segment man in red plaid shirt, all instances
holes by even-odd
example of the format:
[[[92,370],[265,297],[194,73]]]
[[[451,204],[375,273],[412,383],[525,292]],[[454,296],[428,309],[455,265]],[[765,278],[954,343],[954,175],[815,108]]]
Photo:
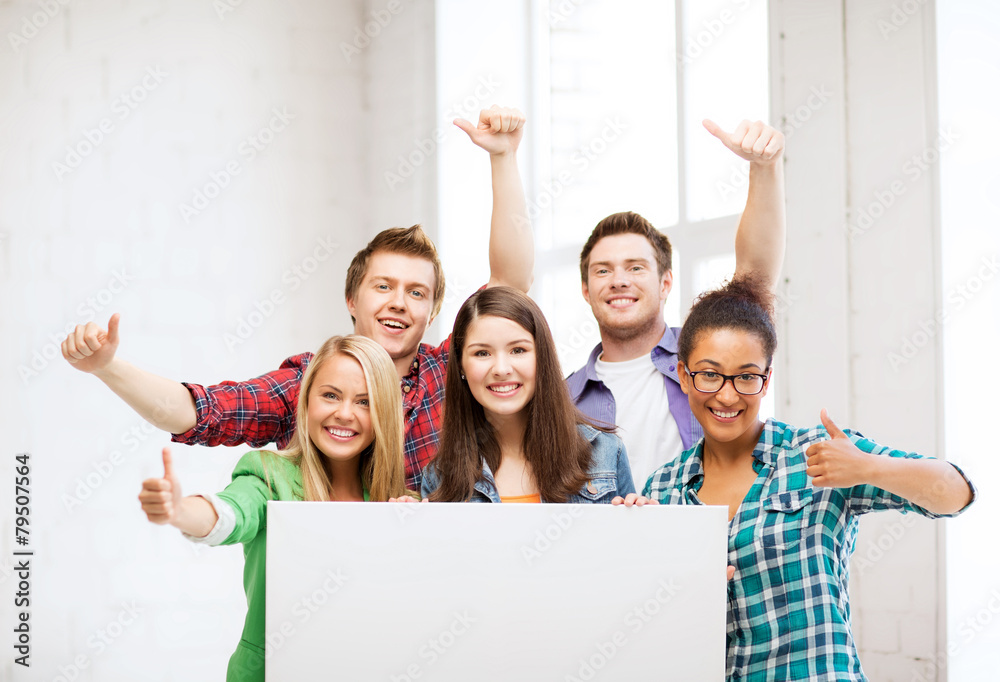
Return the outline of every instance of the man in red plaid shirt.
[[[408,488],[419,490],[421,469],[436,455],[444,401],[444,384],[450,338],[436,348],[420,342],[425,331],[441,308],[445,287],[443,272],[435,247],[419,225],[382,231],[354,258],[348,270],[345,295],[356,333],[372,338],[387,350],[400,375],[405,427],[405,456]],[[113,315],[105,331],[93,322],[78,326],[62,343],[62,354],[76,369],[96,375],[150,423],[173,434],[173,441],[189,444],[263,447],[272,442],[283,449],[292,438],[301,379],[313,353],[305,353],[287,358],[277,370],[244,382],[224,382],[215,386],[180,383],[151,374],[117,358],[119,315]],[[461,119],[454,121],[476,145],[490,153],[494,199],[490,238],[491,276],[486,286],[508,285],[527,292],[533,276],[533,239],[515,154],[523,134],[524,117],[518,110],[495,107],[481,112],[478,127]]]

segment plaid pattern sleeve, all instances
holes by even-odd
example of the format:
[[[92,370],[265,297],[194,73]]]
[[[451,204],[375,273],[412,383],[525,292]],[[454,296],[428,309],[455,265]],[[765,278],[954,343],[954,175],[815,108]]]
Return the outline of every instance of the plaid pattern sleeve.
[[[856,514],[893,509],[905,512],[915,512],[931,519],[953,517],[963,512],[965,508],[952,514],[937,514],[920,507],[911,500],[907,500],[870,485],[859,485],[845,492],[849,500],[850,510]],[[893,449],[878,444],[853,431],[844,431],[859,449],[867,453],[897,458],[922,459],[921,455]],[[976,488],[961,468],[952,464],[968,485],[972,493],[972,498],[966,508],[974,502],[978,494]]]
[[[273,442],[280,448],[286,447],[294,435],[295,417],[302,377],[314,354],[306,353],[286,359],[278,370],[244,382],[227,382],[207,387],[185,383],[195,400],[198,422],[190,431],[172,436],[174,442],[212,446],[221,445],[233,446],[243,444],[261,447]],[[450,344],[450,336],[439,347],[421,344],[410,371],[401,381],[404,419],[404,457],[408,488],[419,492],[421,472],[437,453],[444,403],[444,387]]]
[[[247,444],[253,447],[262,447],[273,442],[280,448],[286,447],[294,434],[295,416],[302,376],[313,354],[304,353],[286,359],[277,370],[243,382],[223,382],[217,385],[205,387],[200,385],[184,383],[194,398],[197,415],[197,425],[185,433],[173,435],[172,441],[191,445],[228,446]]]
[[[439,346],[421,345],[410,372],[401,382],[404,417],[404,452],[407,479],[406,484],[410,490],[419,491],[421,487],[421,474],[424,467],[433,460],[438,450],[439,436],[443,415],[445,378],[450,346],[450,336]]]
[[[806,474],[806,449],[813,443],[828,437],[824,427],[797,430],[774,420],[767,420],[754,453],[754,469],[758,475],[729,526],[729,563],[738,569],[729,586],[729,613],[727,619],[727,679],[733,682],[769,682],[773,680],[865,680],[851,631],[848,595],[849,567],[858,528],[858,515],[868,511],[895,509],[935,516],[914,504],[869,485],[849,489],[815,488]],[[653,474],[643,492],[664,504],[702,504],[696,495],[704,480],[701,442]],[[884,448],[853,432],[846,432],[859,448],[874,455],[915,458],[919,455]]]

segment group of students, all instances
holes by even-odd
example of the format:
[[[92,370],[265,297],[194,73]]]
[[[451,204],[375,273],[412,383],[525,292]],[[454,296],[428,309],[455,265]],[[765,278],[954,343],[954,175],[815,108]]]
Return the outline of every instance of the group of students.
[[[491,280],[462,304],[449,339],[436,348],[419,341],[443,300],[444,280],[434,246],[419,227],[386,229],[357,254],[349,267],[345,295],[355,334],[330,338],[317,352],[290,357],[277,370],[253,379],[204,387],[154,376],[118,359],[118,315],[104,330],[92,323],[78,327],[63,343],[63,356],[78,369],[95,374],[146,418],[184,443],[266,446],[274,441],[280,451],[252,450],[239,459],[230,486],[216,495],[183,496],[166,447],[163,477],[144,481],[139,499],[150,522],[172,524],[196,542],[245,545],[248,612],[240,644],[230,660],[228,680],[263,679],[266,506],[267,500],[486,502],[502,503],[721,504],[729,508],[729,562],[736,572],[728,587],[727,678],[747,680],[865,680],[849,625],[848,567],[861,512],[896,508],[933,517],[955,515],[972,503],[976,490],[957,466],[883,447],[851,431],[842,431],[823,413],[821,426],[801,430],[757,415],[768,388],[776,342],[771,296],[784,253],[782,134],[761,123],[745,122],[730,134],[707,121],[705,127],[735,153],[750,161],[750,191],[736,236],[737,268],[730,283],[697,299],[681,329],[665,326],[662,310],[672,284],[670,241],[639,215],[621,212],[600,221],[581,251],[582,292],[599,324],[601,340],[585,366],[564,380],[553,337],[541,309],[525,294],[532,281],[533,244],[515,158],[525,119],[517,110],[495,108],[482,111],[478,126],[458,122],[474,143],[490,152],[494,193],[490,243]]]

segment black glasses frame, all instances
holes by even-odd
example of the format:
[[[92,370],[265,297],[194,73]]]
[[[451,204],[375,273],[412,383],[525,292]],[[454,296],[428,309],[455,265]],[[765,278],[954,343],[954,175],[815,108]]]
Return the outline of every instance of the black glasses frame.
[[[692,379],[692,384],[697,391],[701,393],[712,394],[721,391],[724,387],[727,380],[731,383],[735,391],[741,395],[757,395],[761,393],[769,377],[770,367],[768,367],[765,374],[761,374],[746,372],[742,372],[736,375],[725,375],[713,370],[695,371],[696,372],[688,371]],[[716,390],[703,390],[697,387],[696,375],[710,373],[723,377],[723,383]],[[744,375],[756,376],[762,379],[760,387],[757,391],[749,393],[740,390],[735,383],[735,379]]]

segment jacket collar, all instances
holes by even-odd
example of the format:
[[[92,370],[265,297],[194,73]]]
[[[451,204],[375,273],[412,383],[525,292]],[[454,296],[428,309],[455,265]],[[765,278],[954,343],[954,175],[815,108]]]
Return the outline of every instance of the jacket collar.
[[[574,401],[578,400],[589,381],[600,382],[596,369],[596,361],[603,351],[603,343],[598,343],[592,351],[584,368],[580,371],[574,373],[567,378],[567,385]],[[667,325],[661,338],[652,352],[654,360],[657,354],[656,347],[670,354],[676,354],[678,349],[678,337],[673,328]]]

